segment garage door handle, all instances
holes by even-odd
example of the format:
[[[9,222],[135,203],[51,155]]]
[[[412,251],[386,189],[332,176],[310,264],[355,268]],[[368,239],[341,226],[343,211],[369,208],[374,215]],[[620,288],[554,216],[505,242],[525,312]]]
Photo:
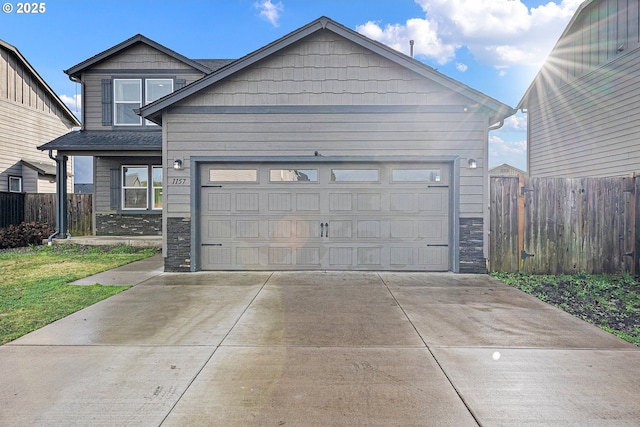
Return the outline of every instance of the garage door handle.
[[[321,223],[320,225],[321,229],[321,233],[320,237],[324,237],[324,223]]]
[[[326,233],[325,237],[329,237],[329,224],[327,223],[325,223]]]

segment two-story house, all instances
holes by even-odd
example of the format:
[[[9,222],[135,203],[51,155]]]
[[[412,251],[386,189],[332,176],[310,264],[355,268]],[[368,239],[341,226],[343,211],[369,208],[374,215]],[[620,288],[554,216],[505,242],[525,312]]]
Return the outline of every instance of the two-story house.
[[[41,150],[54,149],[77,155],[93,156],[94,207],[93,205],[95,235],[160,235],[162,231],[163,187],[162,144],[162,127],[137,115],[134,110],[171,93],[227,64],[230,60],[191,60],[141,35],[137,35],[64,71],[71,80],[80,83],[82,88],[82,129],[54,140],[42,146]]]
[[[638,126],[640,115],[640,0],[586,0],[579,7],[544,64],[516,108],[526,110],[528,122],[528,174],[533,177],[590,177],[620,176],[640,171],[640,133]]]
[[[94,156],[96,234],[162,234],[166,271],[229,270],[380,270],[485,272],[488,222],[488,130],[514,113],[513,109],[405,55],[326,18],[322,17],[235,61],[193,61],[138,35],[65,71],[83,84],[83,130],[57,139],[40,148]]]
[[[56,163],[49,157],[49,153],[40,151],[35,148],[52,139],[69,132],[73,127],[80,126],[80,122],[30,64],[17,48],[0,39],[0,192],[56,193]],[[69,175],[68,184],[69,192],[73,187],[73,165],[70,159],[67,171]]]

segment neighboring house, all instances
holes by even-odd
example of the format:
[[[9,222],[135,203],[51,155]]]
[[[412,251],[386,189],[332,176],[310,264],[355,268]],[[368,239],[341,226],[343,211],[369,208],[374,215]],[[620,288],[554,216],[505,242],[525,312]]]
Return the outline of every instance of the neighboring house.
[[[74,193],[79,194],[92,194],[94,190],[94,187],[92,183],[75,183],[74,186]]]
[[[192,72],[196,65],[176,55],[158,55],[167,48],[148,42],[123,44],[68,71],[77,77],[82,69],[90,71],[83,79],[87,113],[85,131],[46,144],[68,153],[93,153],[97,158],[96,195],[104,193],[102,205],[112,203],[113,213],[121,216],[123,232],[127,220],[162,217],[165,271],[330,269],[335,270],[383,270],[485,272],[488,228],[488,130],[516,111],[426,65],[323,17],[215,71]],[[100,73],[95,66],[113,73],[124,68],[122,79],[176,75],[177,63],[193,74],[180,76],[187,84],[166,97],[141,107],[144,96],[132,97],[132,105],[109,107],[122,120],[134,122],[137,118],[124,110],[135,108],[142,117],[136,122],[142,142],[135,144],[123,143],[129,132],[111,121],[103,125],[105,92],[118,98],[119,75]],[[138,71],[131,63],[121,65],[126,57],[139,58],[143,53],[130,50],[151,49],[172,72],[163,73]]]
[[[527,173],[515,167],[505,163],[499,166],[489,169],[489,177],[505,177],[518,176],[522,174],[526,174]]]
[[[588,0],[581,4],[543,66],[524,95],[517,108],[526,110],[528,118],[528,173],[533,177],[586,177],[620,176],[640,171],[640,132],[638,128],[640,113],[640,29],[639,21],[640,0]]]
[[[49,153],[36,150],[38,146],[68,132],[73,128],[80,125],[79,121],[15,47],[0,39],[0,192],[56,193],[56,162],[49,158]],[[73,176],[73,168],[70,161],[67,171],[69,176]],[[70,179],[67,186],[71,191],[73,181]]]

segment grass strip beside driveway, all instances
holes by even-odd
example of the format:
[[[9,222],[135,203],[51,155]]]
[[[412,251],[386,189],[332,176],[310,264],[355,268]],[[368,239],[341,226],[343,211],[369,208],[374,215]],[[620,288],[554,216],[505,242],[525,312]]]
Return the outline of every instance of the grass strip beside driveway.
[[[509,285],[517,288],[565,311],[577,317],[589,322],[635,345],[640,346],[640,283],[630,275],[590,275],[586,274],[564,275],[539,275],[520,273],[509,273],[497,272],[490,275]]]
[[[158,252],[154,249],[133,248],[124,246],[108,247],[90,247],[74,245],[49,246],[13,249],[0,252],[0,345],[4,344],[70,314],[129,288],[129,286],[103,286],[99,285],[83,286],[68,285],[70,282],[151,256]]]

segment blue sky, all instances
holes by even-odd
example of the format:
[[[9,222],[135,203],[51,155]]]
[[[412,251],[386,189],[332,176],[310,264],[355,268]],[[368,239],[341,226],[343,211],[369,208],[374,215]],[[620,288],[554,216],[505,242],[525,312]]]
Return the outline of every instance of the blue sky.
[[[414,51],[416,59],[436,68],[441,72],[509,105],[515,107],[582,0],[304,0],[45,0],[43,13],[18,14],[18,1],[1,0],[3,10],[0,14],[0,39],[14,45],[74,112],[81,110],[75,99],[78,88],[63,71],[116,44],[140,33],[190,58],[239,58],[322,16],[327,16],[354,30],[409,54],[409,40],[415,40]],[[526,117],[521,113],[505,121],[503,129],[489,133],[490,168],[507,162],[523,170],[526,166]],[[77,165],[76,182],[90,182],[90,173],[82,161]],[[10,14],[6,12],[8,2],[12,6]]]

